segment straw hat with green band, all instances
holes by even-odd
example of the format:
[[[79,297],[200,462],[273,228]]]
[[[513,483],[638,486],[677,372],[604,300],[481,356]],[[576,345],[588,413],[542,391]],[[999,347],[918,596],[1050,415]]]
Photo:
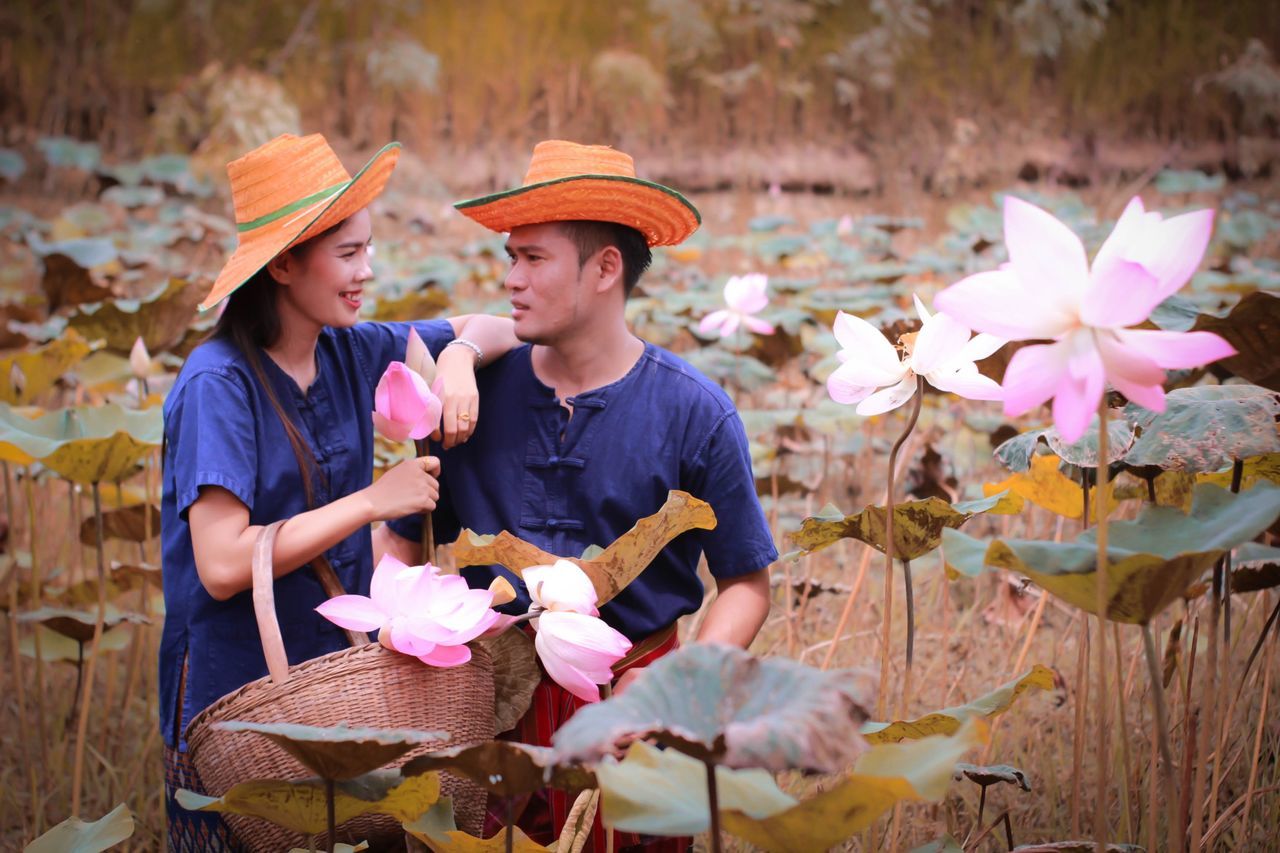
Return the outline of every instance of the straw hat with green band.
[[[285,133],[228,164],[239,243],[200,306],[201,311],[217,305],[288,247],[315,237],[369,205],[382,192],[399,156],[399,143],[390,143],[379,151],[353,178],[346,170],[321,134],[299,137]]]
[[[632,157],[607,146],[586,145],[560,140],[539,142],[535,149],[522,187],[454,204],[461,213],[492,230],[502,233],[523,225],[572,220],[614,222],[640,230],[650,246],[677,245],[694,232],[702,221],[696,208],[680,193],[665,186],[637,178]]]

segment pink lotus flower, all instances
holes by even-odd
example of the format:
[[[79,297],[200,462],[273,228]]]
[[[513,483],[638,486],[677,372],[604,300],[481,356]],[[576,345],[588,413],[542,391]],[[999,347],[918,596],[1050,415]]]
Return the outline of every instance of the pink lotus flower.
[[[343,628],[359,631],[379,630],[379,641],[388,649],[417,657],[425,663],[441,667],[457,666],[470,661],[471,651],[465,644],[481,635],[498,621],[499,615],[490,608],[494,594],[491,590],[471,590],[464,579],[455,575],[443,575],[431,564],[410,567],[389,556],[384,556],[374,571],[369,597],[358,595],[343,595],[330,599],[316,608],[322,616]]]
[[[403,362],[396,361],[390,363],[380,380],[375,391],[374,425],[380,434],[393,441],[426,438],[438,427],[442,413],[442,403],[438,395],[440,386],[433,390],[421,376]]]
[[[700,333],[707,334],[717,330],[721,338],[729,337],[741,325],[753,332],[764,335],[774,334],[775,329],[773,325],[754,316],[768,306],[767,285],[767,276],[762,274],[747,275],[731,277],[724,287],[724,297],[728,308],[715,311],[703,318],[698,327]]]
[[[1090,267],[1081,240],[1050,213],[1009,195],[1004,201],[1004,232],[1010,261],[999,269],[966,277],[938,295],[935,306],[975,329],[1015,340],[1054,339],[1054,343],[1024,347],[1013,355],[1003,381],[1005,414],[1016,417],[1053,398],[1053,421],[1065,442],[1080,439],[1099,405],[1108,381],[1129,399],[1154,411],[1164,411],[1164,369],[1194,368],[1236,353],[1220,336],[1207,332],[1186,333],[1125,328],[1145,321],[1154,308],[1186,283],[1198,267],[1211,235],[1213,210],[1199,210],[1165,220],[1158,212],[1146,212],[1139,197],[1132,198]]]
[[[630,650],[632,644],[626,637],[598,618],[597,593],[590,580],[580,567],[568,560],[558,560],[554,565],[525,568],[521,573],[530,594],[532,623],[536,631],[535,650],[551,678],[574,695],[588,702],[598,701],[600,697],[598,685],[610,683],[613,679],[612,666]]]
[[[845,404],[857,404],[857,413],[866,416],[880,414],[901,406],[913,397],[918,387],[917,376],[923,376],[939,390],[976,400],[995,400],[1000,398],[1000,385],[978,372],[975,362],[990,355],[1006,343],[1003,339],[987,334],[970,337],[970,330],[945,313],[930,314],[918,297],[913,296],[917,312],[923,324],[918,334],[902,336],[903,357],[876,327],[854,315],[839,311],[832,330],[842,348],[838,354],[841,364],[828,378],[827,387],[832,400]]]

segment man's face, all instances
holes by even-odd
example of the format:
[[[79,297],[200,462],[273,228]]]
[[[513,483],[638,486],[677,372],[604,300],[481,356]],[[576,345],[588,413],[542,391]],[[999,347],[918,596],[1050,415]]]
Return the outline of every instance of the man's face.
[[[522,341],[542,345],[553,345],[589,322],[600,301],[590,283],[584,281],[584,270],[589,270],[592,265],[580,266],[577,246],[562,231],[556,222],[516,227],[511,231],[505,246],[512,264],[504,283],[509,295],[516,336]]]

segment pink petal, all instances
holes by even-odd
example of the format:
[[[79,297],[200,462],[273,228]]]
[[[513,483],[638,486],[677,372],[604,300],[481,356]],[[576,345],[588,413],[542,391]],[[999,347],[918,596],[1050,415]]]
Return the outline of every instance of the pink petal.
[[[598,616],[597,606],[598,596],[596,589],[584,571],[572,561],[562,559],[551,565],[528,567],[521,572],[533,602],[548,610],[569,611]]]
[[[708,334],[720,331],[723,326],[730,316],[730,312],[724,309],[720,309],[712,312],[704,317],[700,322],[698,328],[699,332],[703,334]],[[722,337],[725,336],[722,332]]]
[[[899,381],[905,369],[896,349],[878,329],[862,318],[839,311],[833,326],[833,332],[846,355],[841,370],[847,368],[843,375],[844,381],[857,385],[878,387]]]
[[[996,335],[1007,340],[1022,340],[1059,337],[1075,324],[1075,316],[1060,310],[1027,288],[1011,269],[1002,269],[970,275],[944,290],[934,300],[935,309],[944,312],[971,329]]]
[[[1146,229],[1125,251],[1126,258],[1142,265],[1159,280],[1160,300],[1176,292],[1189,280],[1199,266],[1209,242],[1213,226],[1214,210],[1206,209],[1175,216]]]
[[[411,426],[421,419],[432,396],[430,388],[422,377],[401,362],[390,362],[375,391],[375,411],[388,420],[398,424]]]
[[[361,595],[341,595],[325,601],[315,609],[325,618],[343,628],[355,631],[371,631],[382,628],[389,616],[371,599]]]
[[[416,440],[425,438],[435,431],[441,421],[443,406],[442,401],[435,394],[428,392],[430,395],[421,416],[413,425],[409,432],[409,438]]]
[[[389,419],[375,411],[372,415],[375,430],[384,437],[393,442],[401,442],[409,439],[410,426],[400,424]]]
[[[1003,399],[1003,392],[1001,386],[993,380],[983,375],[970,363],[969,368],[950,372],[936,372],[926,375],[927,380],[937,389],[972,400],[993,401]]]
[[[1083,436],[1100,404],[1106,385],[1105,371],[1101,357],[1084,335],[1078,334],[1066,343],[1072,346],[1067,359],[1067,368],[1056,390],[1053,406],[1053,418],[1055,427],[1066,443],[1074,442]]]
[[[1034,287],[1040,299],[1055,306],[1064,313],[1073,313],[1088,284],[1089,268],[1084,246],[1077,235],[1050,213],[1032,204],[1010,195],[1004,198],[1004,235],[1011,265],[1025,285]]]
[[[588,701],[594,701],[593,696],[599,698],[595,685],[609,682],[612,678],[611,667],[629,651],[631,644],[624,636],[597,618],[571,612],[548,611],[538,618],[535,648],[550,676],[569,691]]]
[[[926,321],[917,335],[911,357],[912,369],[919,374],[927,374],[950,361],[960,352],[970,338],[970,329],[944,312],[939,312]]]
[[[470,661],[472,654],[470,648],[464,644],[449,646],[439,645],[429,654],[418,656],[423,663],[443,668],[459,666],[465,664]]]
[[[834,371],[828,378],[826,384],[829,396],[836,402],[847,405],[859,403],[875,391],[877,386],[864,386],[849,381],[845,378],[844,373],[846,367],[854,369],[848,362]]]
[[[1054,396],[1059,384],[1065,379],[1067,368],[1068,346],[1063,343],[1026,346],[1016,351],[1011,358],[1003,378],[1002,388],[1005,415],[1012,417],[1019,416],[1044,403]]]
[[[1136,349],[1125,346],[1123,342],[1112,334],[1100,332],[1096,334],[1099,351],[1106,371],[1107,378],[1114,387],[1132,401],[1154,411],[1165,411],[1165,397],[1162,386],[1166,374],[1153,360]]]
[[[757,334],[764,335],[771,335],[775,333],[775,327],[771,324],[758,318],[748,315],[743,315],[741,319],[743,324],[751,331]]]
[[[1164,299],[1158,279],[1143,266],[1133,261],[1116,259],[1102,268],[1095,268],[1089,287],[1081,300],[1080,317],[1084,324],[1101,328],[1118,328],[1137,324],[1146,320],[1154,308]]]
[[[514,625],[522,617],[499,613],[495,612],[496,619],[482,635],[483,639],[498,635]]]
[[[754,314],[764,309],[769,301],[766,293],[767,283],[767,276],[760,274],[750,274],[742,276],[731,277],[726,284],[724,294],[726,303],[732,311],[742,314]]]
[[[1186,369],[1204,365],[1238,354],[1234,347],[1215,333],[1202,331],[1196,332],[1183,332],[1127,329],[1115,333],[1126,347],[1142,353],[1159,366],[1166,369]]]
[[[1149,224],[1157,223],[1162,219],[1158,213],[1147,214],[1140,197],[1134,196],[1129,202],[1106,239],[1095,256],[1091,269],[1094,276],[1108,273],[1111,263],[1124,260],[1124,251]]]
[[[981,333],[970,339],[961,350],[957,356],[958,361],[973,363],[986,358],[993,354],[1007,343],[1007,340],[987,333]]]
[[[419,636],[410,630],[407,620],[401,619],[396,619],[389,625],[390,640],[391,646],[395,651],[417,657],[426,654],[430,654],[434,649],[436,644],[432,641]]]
[[[918,295],[913,292],[912,296],[914,305],[918,316],[923,324],[927,323],[932,316],[923,302]]]
[[[389,614],[397,612],[399,595],[397,581],[398,576],[409,567],[392,555],[386,554],[380,560],[372,575],[370,597],[383,611]]]
[[[914,373],[908,372],[899,383],[876,392],[858,404],[856,411],[858,415],[869,416],[880,414],[899,407],[912,398],[916,392],[918,383]]]

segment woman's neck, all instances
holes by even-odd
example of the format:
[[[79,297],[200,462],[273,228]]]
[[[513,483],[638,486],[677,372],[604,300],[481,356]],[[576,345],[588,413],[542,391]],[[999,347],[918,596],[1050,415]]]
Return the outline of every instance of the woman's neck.
[[[281,304],[280,309],[281,333],[274,343],[264,348],[267,354],[277,366],[293,379],[303,393],[307,391],[317,375],[315,352],[320,332],[322,327],[299,316]]]

